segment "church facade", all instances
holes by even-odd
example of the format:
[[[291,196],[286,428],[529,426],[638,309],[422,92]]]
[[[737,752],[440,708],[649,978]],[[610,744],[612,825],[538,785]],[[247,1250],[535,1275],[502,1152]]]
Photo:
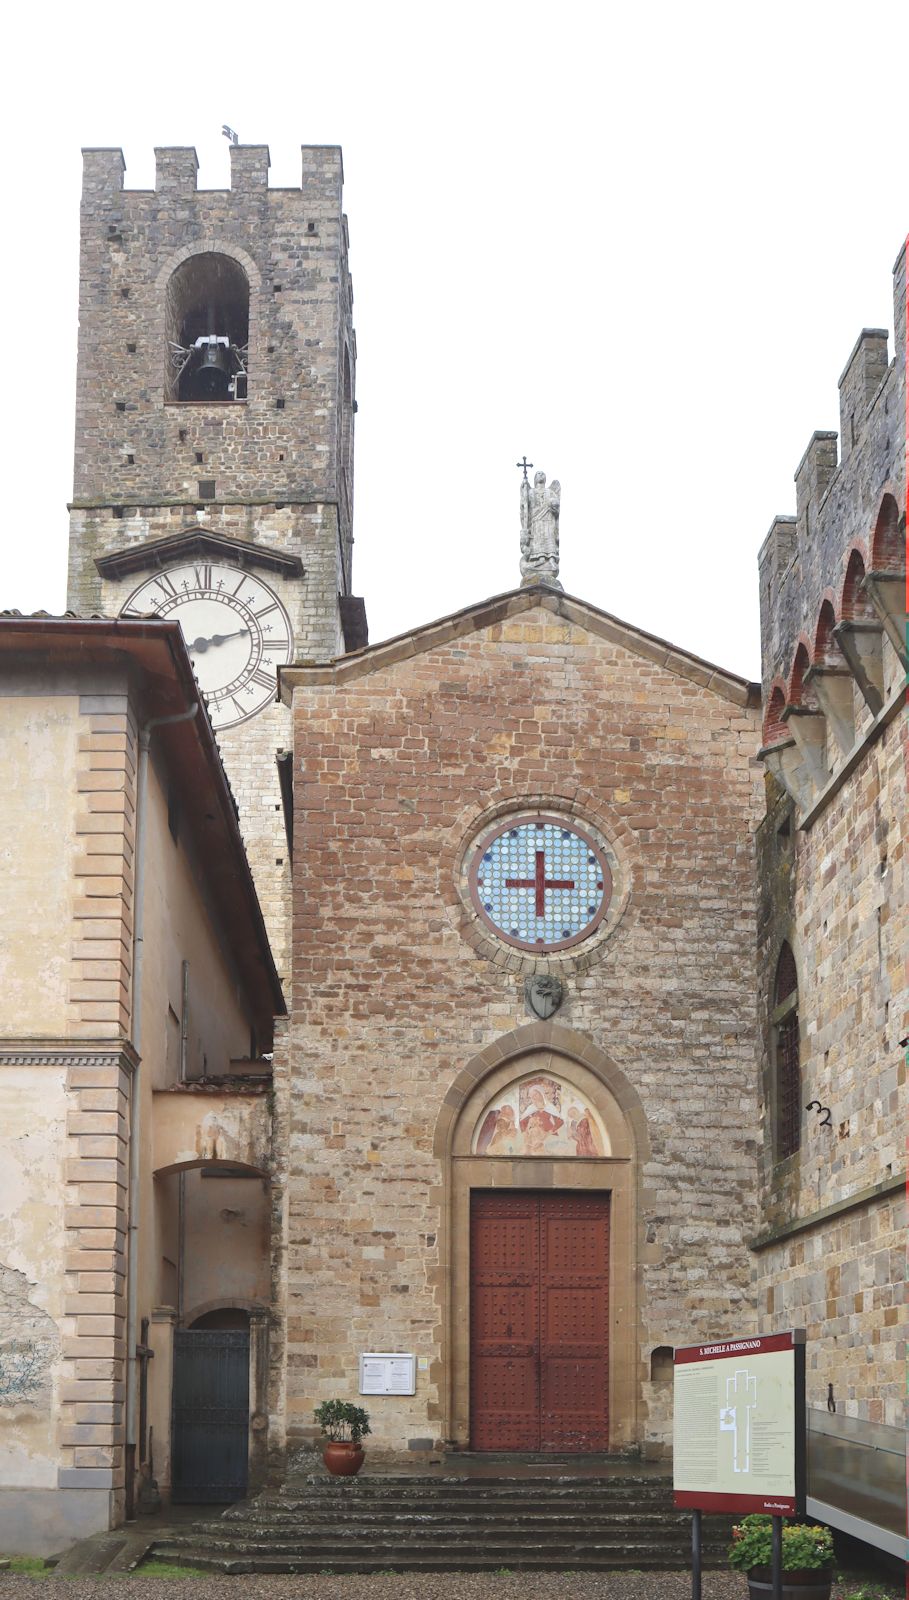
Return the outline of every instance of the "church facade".
[[[749,1262],[739,1242],[756,1224],[753,957],[755,894],[751,847],[759,812],[758,697],[747,683],[536,583],[346,660],[281,672],[294,715],[294,1004],[285,1043],[276,1049],[276,1097],[286,1161],[285,1363],[288,1429],[310,1431],[312,1403],[356,1379],[358,1349],[416,1351],[417,1394],[374,1403],[374,1448],[396,1451],[458,1447],[619,1449],[665,1438],[668,1412],[660,1348],[754,1324]],[[570,1133],[587,1119],[593,1138]],[[537,1212],[558,1203],[546,1227]]]
[[[864,332],[841,379],[842,437],[815,433],[797,474],[797,517],[777,518],[761,551],[762,684],[751,683],[561,590],[558,578],[559,484],[521,486],[521,585],[393,640],[370,646],[351,574],[356,346],[338,149],[304,146],[300,189],[269,189],[267,149],[233,146],[230,191],[198,191],[193,150],[159,150],[155,192],[124,189],[120,151],[85,151],[75,480],[71,515],[69,603],[73,610],[179,625],[218,740],[287,1006],[265,1060],[260,1035],[242,1069],[256,1103],[256,1140],[231,1158],[194,1135],[150,1174],[140,1299],[150,1327],[144,1409],[126,1399],[141,1379],[135,1349],[111,1378],[108,1517],[119,1519],[154,1431],[154,1476],[162,1496],[182,1495],[172,1430],[189,1374],[205,1371],[204,1336],[248,1328],[248,1489],[308,1456],[319,1401],[368,1395],[375,1465],[436,1458],[452,1450],[669,1455],[674,1346],[805,1326],[810,1414],[824,1436],[887,1452],[902,1421],[902,1155],[907,1031],[904,730],[905,254],[895,266],[895,357],[881,329]],[[180,1293],[172,1262],[203,1258],[206,1237],[174,1195],[177,1177],[201,1197],[225,1184],[221,1221],[257,1180],[255,1257],[240,1294],[228,1273],[194,1298]],[[196,1096],[221,1095],[232,1064],[202,1059],[184,1076]],[[63,1354],[51,1375],[55,1407],[76,1376]],[[165,1096],[159,1096],[160,1149],[170,1148]],[[133,1050],[129,1005],[121,1018],[124,1050]]]

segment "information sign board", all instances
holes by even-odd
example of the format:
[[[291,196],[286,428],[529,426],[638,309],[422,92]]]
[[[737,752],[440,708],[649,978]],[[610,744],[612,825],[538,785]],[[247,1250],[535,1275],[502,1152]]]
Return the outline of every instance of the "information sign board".
[[[405,1353],[386,1353],[370,1352],[360,1354],[360,1376],[359,1393],[366,1395],[397,1394],[412,1396],[415,1392],[415,1355]]]
[[[735,1513],[760,1512],[775,1515],[803,1514],[805,1497],[805,1331],[795,1331],[688,1347],[675,1350],[674,1381],[674,1502],[676,1507]]]

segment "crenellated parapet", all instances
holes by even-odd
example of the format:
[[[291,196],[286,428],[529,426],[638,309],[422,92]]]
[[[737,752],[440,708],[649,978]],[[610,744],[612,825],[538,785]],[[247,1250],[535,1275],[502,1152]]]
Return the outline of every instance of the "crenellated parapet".
[[[268,145],[230,145],[230,191],[198,190],[198,156],[194,147],[155,147],[156,178],[154,191],[124,189],[125,161],[122,148],[83,147],[83,200],[125,192],[129,195],[152,194],[182,195],[230,193],[239,194],[268,188],[270,154]],[[301,146],[301,184],[295,188],[284,187],[270,191],[275,195],[288,196],[296,194],[330,205],[339,202],[344,178],[341,146]]]
[[[794,800],[803,818],[810,813],[861,744],[887,723],[904,692],[907,657],[905,627],[905,355],[906,247],[894,266],[895,352],[889,361],[886,330],[863,329],[839,380],[841,432],[815,431],[796,470],[796,515],[775,517],[759,555],[764,726],[762,756]]]

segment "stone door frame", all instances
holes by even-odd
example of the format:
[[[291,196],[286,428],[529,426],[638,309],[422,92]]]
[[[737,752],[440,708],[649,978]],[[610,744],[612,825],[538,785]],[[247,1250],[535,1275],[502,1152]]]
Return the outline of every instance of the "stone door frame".
[[[590,1039],[548,1022],[520,1028],[491,1045],[463,1069],[446,1096],[436,1127],[435,1151],[442,1168],[438,1295],[441,1313],[440,1434],[454,1449],[470,1448],[470,1190],[488,1188],[607,1192],[611,1195],[610,1292],[610,1371],[609,1378],[610,1448],[619,1451],[638,1442],[639,1403],[644,1376],[639,1311],[641,1170],[650,1150],[646,1122],[639,1097],[618,1068]],[[569,1080],[600,1114],[609,1136],[611,1154],[600,1159],[549,1157],[478,1157],[471,1154],[472,1135],[483,1108],[519,1076],[545,1070]]]

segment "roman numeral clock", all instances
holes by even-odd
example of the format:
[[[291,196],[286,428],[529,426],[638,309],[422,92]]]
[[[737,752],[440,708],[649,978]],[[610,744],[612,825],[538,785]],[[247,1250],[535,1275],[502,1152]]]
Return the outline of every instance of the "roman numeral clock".
[[[223,563],[198,563],[178,564],[155,573],[134,590],[121,610],[125,617],[148,614],[180,622],[199,686],[205,694],[213,727],[220,730],[243,723],[276,699],[277,667],[293,658],[293,638],[288,614],[269,584],[246,570]]]

